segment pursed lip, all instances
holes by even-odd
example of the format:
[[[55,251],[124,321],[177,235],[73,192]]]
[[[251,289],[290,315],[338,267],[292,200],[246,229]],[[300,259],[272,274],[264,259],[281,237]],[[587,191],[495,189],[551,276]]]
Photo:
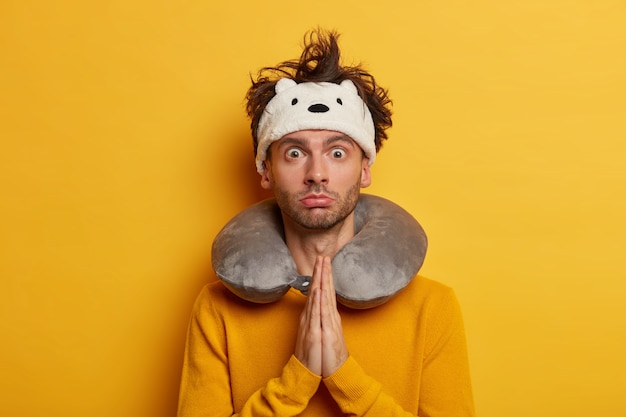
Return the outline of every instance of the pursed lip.
[[[334,199],[327,195],[323,194],[308,194],[299,200],[305,207],[310,208],[323,207],[327,207],[331,205],[334,201]]]

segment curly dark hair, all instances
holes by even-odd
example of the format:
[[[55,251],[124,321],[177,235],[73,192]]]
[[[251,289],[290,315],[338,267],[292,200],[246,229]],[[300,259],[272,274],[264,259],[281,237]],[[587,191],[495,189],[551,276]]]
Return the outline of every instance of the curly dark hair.
[[[251,77],[252,85],[246,93],[246,111],[251,120],[251,129],[253,138],[254,152],[256,157],[258,143],[257,130],[259,121],[268,103],[275,95],[274,85],[281,78],[291,78],[298,83],[305,82],[332,82],[338,84],[347,79],[351,80],[356,86],[360,96],[368,107],[373,119],[375,130],[375,141],[376,153],[380,150],[383,140],[387,139],[386,129],[392,126],[391,112],[391,101],[386,90],[377,85],[373,76],[364,70],[360,65],[354,66],[342,66],[340,62],[340,50],[337,42],[339,35],[336,31],[325,31],[318,29],[305,33],[303,52],[298,60],[285,61],[274,67],[264,67],[258,73],[256,81]]]

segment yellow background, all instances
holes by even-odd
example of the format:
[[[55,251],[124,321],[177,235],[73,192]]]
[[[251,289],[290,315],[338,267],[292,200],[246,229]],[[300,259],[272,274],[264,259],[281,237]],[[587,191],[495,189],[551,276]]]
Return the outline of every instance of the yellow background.
[[[174,416],[187,319],[194,297],[211,276],[210,245],[217,231],[235,213],[263,197],[254,168],[243,98],[251,71],[299,55],[302,33],[316,26],[339,29],[347,64],[362,61],[390,91],[395,104],[395,123],[373,169],[374,185],[366,191],[395,200],[418,218],[430,236],[430,250],[422,273],[454,287],[462,304],[467,330],[477,411],[483,417],[626,416],[626,263],[624,259],[626,227],[626,3],[620,0],[336,1],[299,2],[122,0],[97,2],[3,0],[0,4],[0,416],[163,416]]]

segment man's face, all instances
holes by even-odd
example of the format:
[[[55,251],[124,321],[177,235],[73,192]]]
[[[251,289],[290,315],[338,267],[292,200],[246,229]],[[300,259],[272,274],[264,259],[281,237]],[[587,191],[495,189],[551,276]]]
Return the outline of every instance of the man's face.
[[[362,149],[349,137],[339,132],[324,130],[306,130],[289,134],[273,143],[270,148],[270,157],[265,162],[265,170],[262,175],[261,184],[263,188],[273,190],[278,204],[287,220],[307,229],[327,230],[338,224],[351,215],[358,200],[360,188],[370,186],[371,180],[368,159],[363,157]]]

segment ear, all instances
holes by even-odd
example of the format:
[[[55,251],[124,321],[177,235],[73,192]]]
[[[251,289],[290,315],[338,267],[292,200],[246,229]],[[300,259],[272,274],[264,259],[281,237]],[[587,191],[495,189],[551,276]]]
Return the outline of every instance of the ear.
[[[356,87],[352,81],[348,79],[345,80],[343,80],[340,84],[341,87],[344,88],[349,91],[353,94],[358,96],[358,92]]]
[[[264,167],[264,171],[259,175],[261,175],[261,179],[260,183],[262,188],[266,190],[270,190],[272,189],[271,180],[271,171],[270,164],[268,160],[263,161]]]
[[[287,89],[297,85],[297,84],[293,79],[287,78],[282,78],[276,83],[275,88],[276,95],[286,90]]]
[[[363,188],[367,188],[370,184],[371,186],[371,172],[369,162],[369,158],[365,157],[364,157],[362,162],[361,175],[360,187]]]

